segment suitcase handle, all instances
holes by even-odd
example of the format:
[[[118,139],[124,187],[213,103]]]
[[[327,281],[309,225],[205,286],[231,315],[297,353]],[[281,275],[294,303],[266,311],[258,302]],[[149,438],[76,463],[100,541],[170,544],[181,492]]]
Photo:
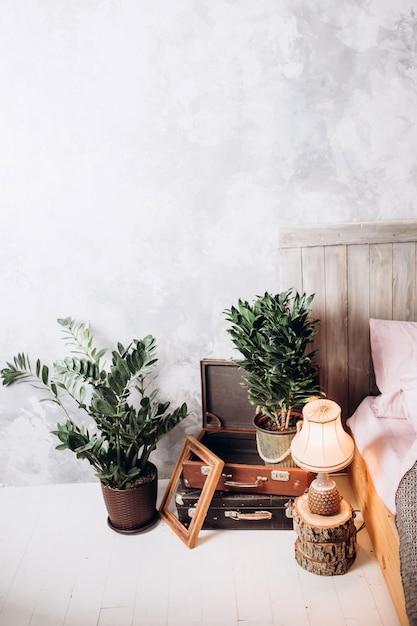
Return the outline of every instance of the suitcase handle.
[[[217,427],[218,428],[222,428],[223,426],[221,419],[215,414],[211,412],[207,411],[206,414],[206,424],[208,428],[213,428]],[[214,422],[215,426],[212,426]]]
[[[225,516],[233,519],[239,521],[250,521],[269,520],[273,517],[271,511],[259,511],[251,513],[242,513],[238,511],[226,511]]]
[[[258,476],[255,482],[253,483],[246,483],[237,481],[229,480],[224,480],[223,482],[224,486],[236,487],[241,488],[254,488],[258,487],[260,483],[265,482],[267,481],[267,477],[262,476]],[[225,475],[223,475],[226,479]]]

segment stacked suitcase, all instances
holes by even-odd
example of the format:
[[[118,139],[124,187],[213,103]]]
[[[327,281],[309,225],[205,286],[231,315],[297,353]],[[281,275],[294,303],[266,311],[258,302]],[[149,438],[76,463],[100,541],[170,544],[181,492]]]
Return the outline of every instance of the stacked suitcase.
[[[253,424],[254,408],[248,401],[247,392],[243,385],[242,372],[232,361],[204,359],[200,363],[202,391],[203,427],[198,437],[199,441],[225,462],[222,475],[218,483],[203,525],[203,529],[293,529],[292,506],[294,498],[304,493],[314,477],[313,473],[297,468],[265,465],[257,453],[255,432]],[[178,518],[186,526],[190,522],[205,481],[207,469],[200,460],[192,458],[184,463],[182,477],[176,493],[176,505]]]

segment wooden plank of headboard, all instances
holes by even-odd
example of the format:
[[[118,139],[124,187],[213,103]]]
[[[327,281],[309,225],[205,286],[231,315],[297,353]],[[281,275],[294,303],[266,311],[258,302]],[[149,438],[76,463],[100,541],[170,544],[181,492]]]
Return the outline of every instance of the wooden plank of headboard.
[[[348,335],[349,366],[348,371],[349,398],[348,413],[350,413],[371,390],[376,391],[372,367],[369,338],[369,326],[367,321],[370,317],[369,300],[369,286],[370,276],[369,245],[353,245],[348,247],[348,322],[349,326]],[[356,280],[359,275],[362,280]],[[343,416],[347,419],[350,415]]]
[[[348,338],[347,327],[348,323],[347,312],[347,251],[346,246],[326,246],[325,251],[325,325],[320,329],[326,333],[326,352],[323,356],[323,366],[327,372],[326,378],[327,384],[326,391],[329,398],[337,398],[337,402],[343,407],[348,406]]]
[[[324,246],[333,245],[354,245],[374,243],[393,243],[416,242],[417,220],[409,218],[409,220],[362,222],[339,224],[323,224],[297,225],[279,228],[279,249],[287,248]]]
[[[315,294],[312,306],[312,316],[320,320],[319,331],[322,324],[325,324],[324,316],[325,314],[325,296],[326,292],[325,283],[325,271],[324,273],[325,261],[324,248],[320,247],[303,249],[303,278],[302,282],[305,292]],[[320,378],[321,384],[327,386],[327,369],[323,362],[323,355],[327,355],[327,337],[325,333],[319,332],[315,339],[315,344],[314,348],[318,350],[317,360],[319,364],[321,373]]]
[[[369,299],[370,317],[388,319],[392,319],[393,281],[393,274],[392,245],[388,243],[380,244],[376,244],[370,243],[370,267],[369,290]]]
[[[417,290],[416,286],[417,274],[417,264],[416,243],[412,242],[401,244],[393,243],[393,319],[413,320],[417,319]]]
[[[291,226],[279,229],[279,244],[280,291],[292,287],[301,292],[315,293],[311,314],[321,320],[316,345],[320,350],[318,357],[321,384],[328,396],[340,404],[344,421],[351,415],[364,397],[377,392],[373,374],[369,340],[369,318],[417,320],[417,247],[417,220],[401,220],[330,225]]]

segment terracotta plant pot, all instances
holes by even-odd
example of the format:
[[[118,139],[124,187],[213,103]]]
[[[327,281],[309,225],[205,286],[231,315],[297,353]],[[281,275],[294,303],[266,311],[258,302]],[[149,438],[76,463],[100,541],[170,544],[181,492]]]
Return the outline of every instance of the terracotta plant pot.
[[[144,472],[137,481],[135,487],[125,490],[121,490],[101,484],[102,491],[108,514],[108,525],[115,531],[124,534],[135,534],[146,531],[156,524],[159,518],[159,514],[156,508],[157,492],[157,467],[149,461]]]
[[[285,431],[272,430],[266,429],[264,425],[269,419],[266,415],[256,415],[253,422],[255,427],[258,454],[266,465],[273,465],[291,467],[297,467],[291,456],[291,443],[297,431],[296,426]],[[302,415],[296,413],[293,415],[302,417]]]

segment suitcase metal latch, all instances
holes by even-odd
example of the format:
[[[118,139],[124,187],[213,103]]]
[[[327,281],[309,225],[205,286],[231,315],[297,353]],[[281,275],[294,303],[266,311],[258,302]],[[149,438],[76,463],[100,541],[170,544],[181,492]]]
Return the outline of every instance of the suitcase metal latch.
[[[284,505],[285,509],[285,516],[288,518],[293,518],[294,516],[294,502],[291,500],[290,500]]]
[[[272,470],[271,473],[271,479],[277,481],[288,482],[290,479],[290,474],[288,471],[282,470]]]

